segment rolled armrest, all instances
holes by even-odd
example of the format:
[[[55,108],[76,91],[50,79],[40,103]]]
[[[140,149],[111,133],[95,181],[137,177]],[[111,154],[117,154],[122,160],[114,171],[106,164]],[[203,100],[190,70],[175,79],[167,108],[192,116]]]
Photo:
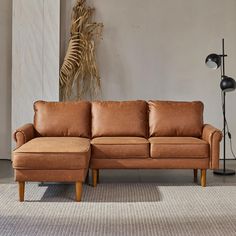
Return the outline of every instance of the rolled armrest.
[[[206,124],[203,126],[202,139],[209,143],[210,149],[210,162],[209,164],[211,169],[215,169],[219,168],[219,162],[220,146],[220,142],[222,138],[222,132],[218,129],[208,124]]]
[[[23,144],[27,142],[35,137],[35,130],[33,124],[25,124],[25,125],[17,129],[16,130],[13,135],[13,137],[16,143],[16,148],[18,148],[23,145]]]

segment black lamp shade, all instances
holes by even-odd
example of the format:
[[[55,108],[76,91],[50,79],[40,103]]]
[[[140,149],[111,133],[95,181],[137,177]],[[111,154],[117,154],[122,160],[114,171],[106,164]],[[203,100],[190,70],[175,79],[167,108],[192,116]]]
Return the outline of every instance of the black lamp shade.
[[[221,65],[221,57],[217,54],[212,54],[208,55],[205,61],[205,63],[209,68],[216,69],[220,67]]]
[[[230,77],[224,76],[221,81],[220,86],[223,92],[227,92],[234,91],[236,88],[236,83],[234,79]]]

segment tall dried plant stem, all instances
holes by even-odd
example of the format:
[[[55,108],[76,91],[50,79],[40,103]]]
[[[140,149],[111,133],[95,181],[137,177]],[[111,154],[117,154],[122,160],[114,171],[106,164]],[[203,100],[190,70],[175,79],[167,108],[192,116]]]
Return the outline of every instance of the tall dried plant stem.
[[[60,72],[60,94],[61,100],[66,100],[81,99],[89,96],[92,100],[98,96],[100,89],[100,78],[97,63],[96,65],[95,48],[95,40],[100,37],[101,37],[103,25],[102,23],[98,23],[92,22],[92,17],[94,9],[87,6],[86,0],[78,0],[73,8],[71,26],[71,31],[70,29],[71,36],[69,42],[68,47]],[[77,92],[75,97],[72,96],[72,92],[75,88]]]

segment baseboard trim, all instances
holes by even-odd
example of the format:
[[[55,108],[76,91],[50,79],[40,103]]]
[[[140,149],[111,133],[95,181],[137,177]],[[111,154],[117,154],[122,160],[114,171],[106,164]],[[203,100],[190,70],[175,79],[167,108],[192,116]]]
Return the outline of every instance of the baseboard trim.
[[[7,158],[0,158],[0,160],[9,161],[11,161],[11,159]]]

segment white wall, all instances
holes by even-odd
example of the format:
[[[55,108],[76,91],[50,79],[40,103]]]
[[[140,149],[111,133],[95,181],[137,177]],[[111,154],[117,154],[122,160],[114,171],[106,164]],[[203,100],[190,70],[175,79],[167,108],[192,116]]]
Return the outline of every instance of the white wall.
[[[204,63],[205,57],[212,52],[221,53],[221,38],[225,37],[226,51],[229,56],[226,62],[226,74],[236,78],[236,69],[235,65],[236,59],[236,0],[230,0],[135,0],[90,0],[96,9],[96,20],[104,23],[103,41],[99,43],[98,52],[98,61],[101,74],[103,99],[117,100],[138,99],[188,100],[202,100],[205,105],[205,121],[221,128],[222,124],[221,104],[219,84],[220,80],[220,70],[214,71],[207,68]],[[64,43],[68,41],[70,21],[70,10],[75,0],[62,0],[61,25],[65,31],[62,37],[62,57],[64,53]],[[236,111],[235,107],[236,97],[236,92],[227,95],[228,121],[232,132],[235,150],[236,148]],[[228,157],[232,156],[229,151]]]
[[[96,19],[103,22],[105,26],[103,40],[99,45],[98,52],[98,59],[102,80],[103,99],[155,99],[202,100],[205,104],[205,120],[220,128],[222,124],[221,119],[219,83],[219,71],[213,71],[204,66],[205,56],[211,52],[221,52],[221,38],[225,36],[226,44],[226,49],[229,56],[226,62],[226,73],[236,79],[236,68],[234,64],[236,60],[236,0],[147,0],[98,0],[94,1],[90,0],[96,8]],[[11,129],[11,31],[12,4],[10,0],[0,0],[0,53],[1,57],[0,70],[0,153],[0,158],[10,157]],[[74,0],[61,0],[61,41],[62,57],[66,47],[63,43],[67,43],[70,21],[70,13]],[[236,112],[235,107],[236,91],[227,95],[228,120],[232,131],[235,150],[236,148]]]
[[[37,100],[42,100],[59,101],[59,66],[60,44],[60,0],[13,0],[13,23],[12,52],[13,56],[12,65],[12,131],[26,123],[32,123],[33,119],[33,103]]]
[[[8,0],[1,0],[0,3],[0,159],[9,158],[10,154],[11,134],[11,38],[12,32],[11,34],[12,11],[12,2]]]

